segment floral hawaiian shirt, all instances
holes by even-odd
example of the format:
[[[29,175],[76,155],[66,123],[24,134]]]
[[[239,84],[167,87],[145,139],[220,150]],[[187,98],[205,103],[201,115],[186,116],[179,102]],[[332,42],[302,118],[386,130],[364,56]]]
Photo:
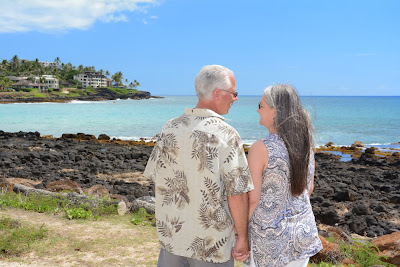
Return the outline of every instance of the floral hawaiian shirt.
[[[196,109],[186,108],[183,115],[167,122],[162,131],[150,157],[143,176],[153,179],[155,183],[156,211],[156,223],[160,245],[164,249],[178,256],[183,256],[214,263],[220,263],[229,261],[235,238],[233,221],[229,211],[227,197],[244,193],[254,189],[240,137],[234,128],[224,122],[224,118],[216,113],[208,109]]]

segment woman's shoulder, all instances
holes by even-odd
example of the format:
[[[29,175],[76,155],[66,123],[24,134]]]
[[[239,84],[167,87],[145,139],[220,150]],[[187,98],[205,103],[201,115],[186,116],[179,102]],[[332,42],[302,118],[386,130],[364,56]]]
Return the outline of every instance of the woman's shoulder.
[[[264,143],[264,144],[268,146],[270,144],[279,143],[283,142],[283,141],[277,133],[272,133],[274,134],[269,134],[269,135],[262,139],[259,140]]]

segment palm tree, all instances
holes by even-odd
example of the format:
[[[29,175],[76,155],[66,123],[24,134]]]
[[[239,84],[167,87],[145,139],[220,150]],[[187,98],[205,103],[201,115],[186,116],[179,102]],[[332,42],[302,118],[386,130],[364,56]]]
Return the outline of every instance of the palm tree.
[[[56,57],[54,61],[55,62],[56,62],[59,67],[61,62],[61,61],[59,57]]]
[[[133,82],[133,87],[131,88],[135,89],[140,86],[140,83],[135,79]]]
[[[139,85],[140,87],[140,83],[136,80],[135,80],[129,84],[129,87],[132,89],[136,89]]]
[[[16,68],[17,66],[18,68],[19,63],[19,59],[17,55],[14,55],[13,58],[12,57],[10,64],[11,62],[12,69]]]
[[[122,85],[122,83],[123,75],[121,71],[116,72],[113,76],[112,74],[112,80],[117,84],[120,86]]]
[[[13,84],[13,83],[9,78],[3,77],[5,78],[0,79],[0,89],[2,90],[8,88],[9,86]]]

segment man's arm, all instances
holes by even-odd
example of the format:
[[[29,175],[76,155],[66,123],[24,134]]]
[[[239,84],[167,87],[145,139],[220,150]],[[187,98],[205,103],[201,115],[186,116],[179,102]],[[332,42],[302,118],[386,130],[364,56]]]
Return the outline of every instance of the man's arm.
[[[243,261],[247,259],[250,254],[249,250],[248,235],[248,197],[247,193],[243,193],[243,194],[231,196],[228,196],[228,203],[231,215],[233,219],[235,225],[235,229],[237,233],[237,237],[236,242],[234,249],[233,254],[236,260]]]

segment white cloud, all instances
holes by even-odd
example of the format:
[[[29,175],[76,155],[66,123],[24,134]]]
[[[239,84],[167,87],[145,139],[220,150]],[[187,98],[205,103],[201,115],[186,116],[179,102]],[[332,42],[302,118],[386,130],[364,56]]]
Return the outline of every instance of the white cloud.
[[[124,13],[135,11],[145,12],[149,4],[156,4],[158,0],[1,0],[0,17],[0,33],[11,32],[44,31],[52,32],[55,31],[64,31],[70,29],[87,29],[98,20],[105,22],[109,22],[128,21],[127,17]]]

